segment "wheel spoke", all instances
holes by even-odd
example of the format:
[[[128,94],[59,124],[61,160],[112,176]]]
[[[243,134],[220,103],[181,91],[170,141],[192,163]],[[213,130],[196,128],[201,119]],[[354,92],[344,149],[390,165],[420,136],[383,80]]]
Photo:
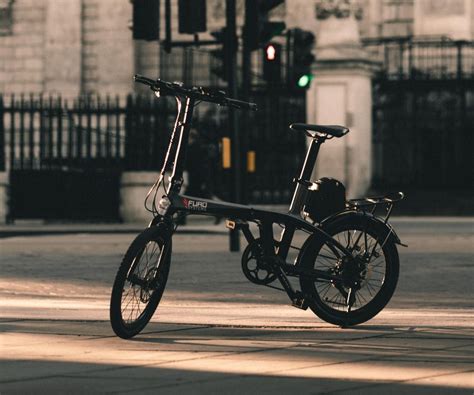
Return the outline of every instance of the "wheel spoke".
[[[371,281],[372,280],[367,280],[366,279],[365,284],[369,290],[373,291],[375,295],[378,292],[376,288],[370,283]]]
[[[138,320],[143,313],[151,297],[150,291],[141,287],[149,286],[156,272],[151,276],[153,268],[153,262],[158,261],[162,257],[160,245],[153,241],[149,241],[144,247],[141,254],[134,259],[130,269],[133,269],[135,274],[129,272],[127,278],[131,279],[133,277],[137,278],[135,284],[128,280],[128,288],[122,295],[121,305],[122,305],[121,311],[125,322],[130,324]]]
[[[331,260],[335,261],[339,260],[335,257],[327,256],[328,255],[319,254],[318,257],[320,257]]]

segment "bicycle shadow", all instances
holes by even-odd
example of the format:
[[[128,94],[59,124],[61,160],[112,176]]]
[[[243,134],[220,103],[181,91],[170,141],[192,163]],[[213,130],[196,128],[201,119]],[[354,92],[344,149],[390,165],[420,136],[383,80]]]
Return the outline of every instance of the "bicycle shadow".
[[[4,392],[27,392],[39,388],[44,392],[102,389],[112,392],[147,392],[174,393],[178,392],[209,393],[291,393],[296,387],[300,393],[321,393],[342,392],[377,393],[388,390],[394,393],[467,393],[469,386],[468,371],[472,370],[474,341],[469,329],[452,326],[429,326],[405,327],[389,325],[368,325],[347,329],[340,329],[324,325],[308,328],[197,325],[151,322],[143,332],[132,339],[125,340],[114,337],[108,321],[34,320],[3,319],[1,325],[2,335],[6,339],[1,364],[0,386]]]

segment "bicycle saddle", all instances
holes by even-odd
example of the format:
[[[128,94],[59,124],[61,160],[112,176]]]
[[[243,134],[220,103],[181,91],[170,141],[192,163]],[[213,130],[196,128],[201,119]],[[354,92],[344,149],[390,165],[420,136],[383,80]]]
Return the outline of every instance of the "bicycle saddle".
[[[341,137],[348,133],[349,129],[346,127],[335,125],[320,125],[308,124],[298,123],[294,123],[290,125],[291,130],[295,130],[304,131],[312,137],[315,137],[315,135],[308,132],[313,131],[319,133],[321,133],[336,137]]]

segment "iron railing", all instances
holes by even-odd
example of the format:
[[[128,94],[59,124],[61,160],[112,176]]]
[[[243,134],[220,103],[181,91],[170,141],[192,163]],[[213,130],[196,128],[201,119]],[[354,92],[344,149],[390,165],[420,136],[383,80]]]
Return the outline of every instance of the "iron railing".
[[[382,66],[380,77],[395,80],[403,80],[412,79],[425,80],[456,79],[460,80],[469,79],[474,79],[474,41],[455,41],[444,38],[423,39],[403,38],[391,38],[389,39],[369,39],[364,41],[364,46],[374,59],[380,62]]]
[[[0,95],[0,167],[9,170],[56,170],[60,171],[109,170],[157,171],[161,168],[176,113],[175,102],[170,99],[156,100],[150,95],[128,97],[122,101],[117,98],[83,97],[70,101],[57,97],[25,96],[13,96],[5,98]],[[290,198],[291,180],[297,173],[305,151],[305,135],[291,133],[288,128],[289,123],[305,121],[305,96],[303,92],[291,92],[281,89],[268,91],[253,91],[251,100],[258,102],[260,111],[254,114],[243,112],[239,114],[239,130],[246,149],[242,154],[243,164],[249,150],[257,160],[255,169],[244,169],[249,201],[261,203],[288,203]],[[222,168],[221,139],[229,136],[227,109],[201,103],[195,110],[193,140],[194,148],[189,148],[188,157],[196,149],[209,153],[209,158],[203,156],[198,162],[210,169],[209,175],[212,179],[212,193],[231,200],[232,170]]]
[[[7,169],[68,169],[90,167],[98,168],[115,166],[124,158],[124,139],[125,107],[121,106],[118,98],[109,98],[89,97],[79,98],[71,102],[58,97],[26,96],[12,96],[5,98],[0,95],[0,144],[4,143],[7,149],[2,151]]]

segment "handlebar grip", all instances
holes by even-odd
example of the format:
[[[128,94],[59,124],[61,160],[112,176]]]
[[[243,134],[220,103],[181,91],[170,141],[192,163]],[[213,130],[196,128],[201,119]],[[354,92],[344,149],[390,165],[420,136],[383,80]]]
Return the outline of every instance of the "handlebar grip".
[[[250,110],[253,111],[258,111],[258,105],[255,103],[248,103],[249,107]]]
[[[156,82],[153,80],[138,74],[137,73],[134,77],[134,81],[137,82],[150,86],[154,86],[152,85]]]
[[[240,109],[244,109],[253,111],[257,111],[258,107],[256,103],[247,102],[234,99],[226,99],[227,105],[236,108]]]

